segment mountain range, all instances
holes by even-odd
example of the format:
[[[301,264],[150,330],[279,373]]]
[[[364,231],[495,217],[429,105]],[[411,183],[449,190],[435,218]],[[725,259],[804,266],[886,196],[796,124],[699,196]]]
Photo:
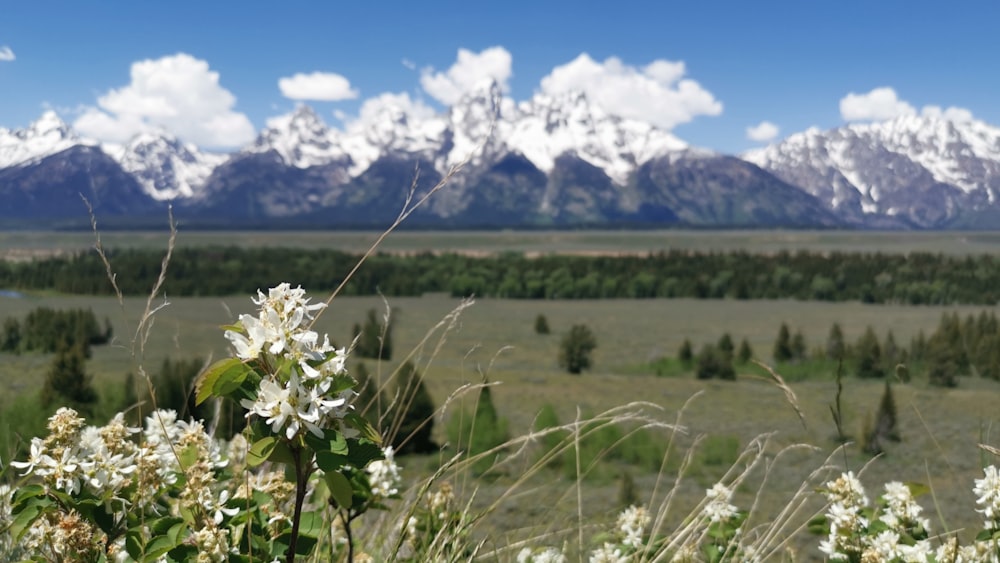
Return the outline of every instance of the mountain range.
[[[441,114],[418,113],[388,97],[342,129],[330,128],[310,107],[302,105],[290,114],[273,118],[250,145],[229,154],[210,153],[163,133],[144,133],[119,146],[82,138],[51,111],[23,130],[0,129],[0,227],[73,226],[90,223],[82,194],[105,224],[140,226],[163,221],[166,202],[172,202],[177,217],[188,225],[247,228],[255,226],[365,228],[384,227],[396,217],[411,194],[419,198],[461,163],[461,170],[407,221],[412,227],[481,228],[616,226],[928,228],[987,228],[1000,216],[1000,129],[973,119],[953,120],[938,114],[902,117],[886,122],[848,125],[827,131],[810,129],[767,147],[734,157],[692,147],[669,133],[642,121],[611,115],[579,92],[556,97],[539,94],[518,104],[504,97],[495,83],[484,83]]]

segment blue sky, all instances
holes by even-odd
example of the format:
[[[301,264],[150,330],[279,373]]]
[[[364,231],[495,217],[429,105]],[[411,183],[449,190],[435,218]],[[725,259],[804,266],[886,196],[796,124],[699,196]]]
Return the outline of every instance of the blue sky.
[[[765,143],[748,138],[748,129],[769,121],[779,132],[758,129],[757,139],[777,138],[815,126],[825,129],[856,120],[877,120],[934,106],[1000,126],[1000,2],[846,1],[720,2],[618,1],[610,2],[302,2],[63,2],[2,0],[0,12],[0,127],[24,128],[48,107],[92,136],[118,137],[154,123],[205,147],[238,144],[262,128],[268,118],[290,111],[300,100],[314,106],[328,123],[338,127],[358,117],[364,102],[386,93],[407,94],[405,101],[419,110],[438,109],[481,73],[494,74],[507,86],[509,96],[520,102],[537,92],[580,87],[614,111],[655,122],[691,144],[734,154]],[[305,74],[282,90],[279,80]],[[466,51],[465,64],[456,64],[460,48]]]

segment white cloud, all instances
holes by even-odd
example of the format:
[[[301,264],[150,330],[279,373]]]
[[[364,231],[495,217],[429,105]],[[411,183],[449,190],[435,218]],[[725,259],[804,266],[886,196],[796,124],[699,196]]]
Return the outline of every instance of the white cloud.
[[[0,46],[0,61],[14,61],[16,58],[14,53],[9,46]]]
[[[773,140],[779,133],[779,128],[774,124],[768,121],[763,121],[756,126],[748,127],[746,130],[746,134],[748,139],[759,142],[767,142]]]
[[[879,121],[892,119],[896,117],[908,115],[915,115],[916,111],[914,107],[907,102],[899,99],[894,89],[889,87],[878,87],[865,94],[857,94],[852,92],[840,100],[840,110],[842,118],[847,121]]]
[[[927,117],[937,117],[956,122],[968,122],[974,119],[972,112],[968,109],[951,106],[943,109],[940,106],[928,105],[921,108],[921,115]]]
[[[403,58],[401,61],[402,65],[409,70],[416,70],[417,66],[414,62],[407,58]]]
[[[246,115],[233,110],[236,100],[235,96],[219,84],[219,74],[211,70],[207,62],[182,53],[171,56],[135,62],[131,66],[130,83],[122,88],[113,89],[98,98],[97,107],[89,106],[74,123],[74,127],[82,133],[108,142],[125,142],[138,133],[162,129],[182,139],[205,147],[224,148],[239,146],[253,140],[255,129]]]
[[[334,111],[334,116],[344,122],[346,130],[354,132],[362,132],[384,127],[387,122],[405,122],[411,125],[432,117],[436,114],[435,110],[419,99],[413,99],[406,93],[386,93],[364,100],[357,116],[350,116],[342,112]]]
[[[290,77],[282,77],[278,82],[282,95],[289,99],[300,100],[329,101],[337,101],[349,99],[354,99],[358,97],[358,90],[352,89],[348,79],[339,74],[327,72],[315,72],[308,74],[298,73]]]
[[[557,66],[541,82],[541,90],[547,94],[557,94],[569,91],[581,91],[609,112],[620,116],[641,119],[668,130],[680,124],[688,122],[700,115],[720,115],[724,106],[707,90],[694,80],[683,78],[686,72],[684,63],[658,59],[641,69],[625,64],[614,56],[599,64],[585,53],[565,65]]]
[[[498,46],[485,49],[478,54],[466,49],[459,49],[456,62],[446,71],[435,72],[433,68],[424,69],[421,74],[420,84],[428,94],[443,104],[451,105],[457,102],[463,94],[487,79],[495,80],[504,92],[508,90],[508,82],[512,74],[512,56],[505,48]]]

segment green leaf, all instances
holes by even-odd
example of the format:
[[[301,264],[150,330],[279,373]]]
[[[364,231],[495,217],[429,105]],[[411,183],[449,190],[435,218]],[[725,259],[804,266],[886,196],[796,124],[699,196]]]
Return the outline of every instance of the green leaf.
[[[348,509],[352,506],[353,490],[350,481],[342,474],[338,472],[325,472],[324,479],[334,500],[339,508]]]
[[[323,514],[320,512],[304,512],[301,514],[299,531],[300,537],[303,535],[314,538],[318,538],[320,533],[325,529]]]
[[[372,461],[385,458],[383,452],[380,446],[368,440],[360,440],[352,439],[350,442],[349,452],[347,457],[350,464],[355,467],[364,468]]]
[[[16,545],[21,539],[26,531],[42,513],[45,505],[40,498],[27,503],[16,515],[10,525],[10,534]]]
[[[180,543],[167,536],[159,536],[152,539],[145,547],[143,562],[154,562],[162,556],[177,547]]]
[[[256,441],[250,448],[247,454],[247,465],[250,467],[255,467],[261,464],[268,459],[278,442],[277,438],[271,436],[267,436]]]
[[[327,473],[339,471],[342,467],[348,463],[348,457],[343,455],[336,454],[328,451],[320,451],[316,453],[316,463],[319,468]]]
[[[250,368],[237,358],[227,358],[215,362],[196,378],[195,385],[195,394],[196,404],[200,404],[212,396],[220,396],[226,394],[219,391],[219,387],[228,388],[237,378],[241,382],[245,379]]]
[[[378,431],[362,416],[352,411],[345,416],[345,420],[349,426],[359,431],[362,438],[366,439],[371,442],[380,446],[382,443],[382,438]]]

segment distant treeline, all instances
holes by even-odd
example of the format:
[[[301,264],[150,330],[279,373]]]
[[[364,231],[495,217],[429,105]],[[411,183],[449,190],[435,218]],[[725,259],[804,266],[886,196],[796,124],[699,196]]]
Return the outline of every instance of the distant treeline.
[[[55,310],[43,306],[30,311],[23,320],[13,317],[5,318],[0,329],[0,352],[24,352],[37,351],[49,353],[62,348],[78,346],[85,352],[93,345],[102,345],[108,343],[114,334],[109,320],[105,318],[103,326],[99,325],[96,317],[90,309]]]
[[[598,256],[552,255],[531,258],[515,252],[484,257],[455,254],[373,255],[345,288],[345,294],[403,296],[433,292],[503,298],[566,299],[679,297],[751,299],[788,298],[802,300],[851,301],[916,304],[996,304],[1000,296],[1000,259],[987,255],[960,257],[926,253],[912,254],[780,252],[766,255],[747,252],[695,253],[678,250],[643,256]],[[315,292],[336,288],[360,257],[342,251],[277,248],[245,248],[233,246],[178,249],[172,257],[164,288],[168,295],[185,296],[244,294],[290,280]],[[0,288],[23,290],[50,290],[73,294],[109,294],[111,290],[104,264],[94,252],[20,263],[0,262]],[[109,253],[119,288],[127,295],[146,294],[159,274],[163,252],[133,249]]]

